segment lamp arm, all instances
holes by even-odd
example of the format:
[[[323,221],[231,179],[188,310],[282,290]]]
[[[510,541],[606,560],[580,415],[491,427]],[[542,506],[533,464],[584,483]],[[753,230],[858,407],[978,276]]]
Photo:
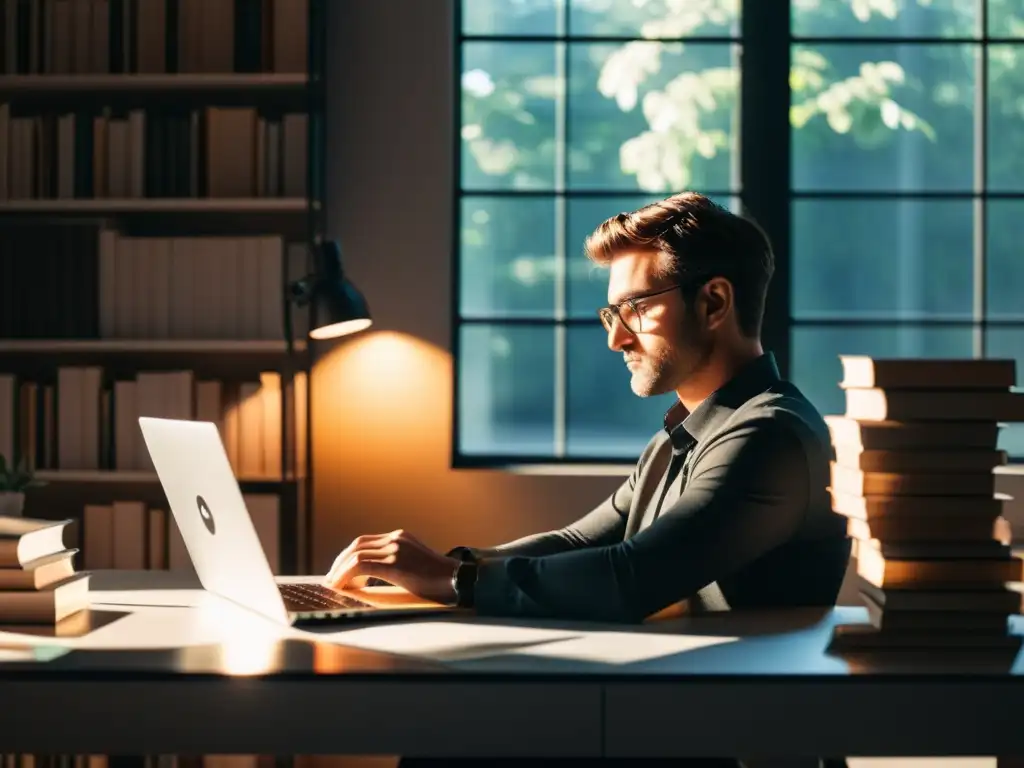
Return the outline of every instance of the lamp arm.
[[[290,282],[287,286],[287,296],[288,300],[297,306],[304,306],[309,303],[315,291],[318,284],[322,278],[317,273],[311,273],[306,276],[297,280]]]

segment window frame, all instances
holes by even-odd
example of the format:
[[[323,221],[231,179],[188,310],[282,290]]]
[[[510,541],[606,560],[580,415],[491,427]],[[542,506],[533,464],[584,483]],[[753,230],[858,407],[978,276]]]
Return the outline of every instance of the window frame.
[[[774,354],[783,377],[790,376],[794,329],[801,327],[869,327],[873,325],[909,327],[970,326],[975,357],[985,357],[987,329],[991,327],[1016,327],[1024,331],[1024,321],[1002,321],[989,318],[986,311],[987,201],[991,199],[1024,199],[1024,192],[994,192],[987,189],[988,99],[988,46],[1003,43],[1024,46],[1024,39],[990,36],[986,0],[977,0],[979,35],[972,37],[797,36],[791,32],[791,0],[741,0],[739,31],[736,36],[690,38],[701,43],[727,43],[739,46],[739,177],[733,190],[706,191],[710,194],[738,196],[742,211],[754,217],[769,236],[775,255],[775,269],[765,309],[762,333],[763,347]],[[972,191],[937,192],[924,190],[804,191],[793,190],[789,83],[792,46],[799,44],[971,44],[979,46],[975,93],[974,186]],[[974,227],[973,252],[973,317],[961,320],[851,320],[823,318],[793,318],[791,277],[792,253],[792,203],[799,199],[888,199],[967,199],[973,201]],[[635,463],[637,456],[605,457],[503,454],[464,454],[459,447],[461,328],[468,323],[489,322],[498,325],[538,325],[564,328],[589,322],[573,318],[484,320],[462,317],[460,310],[461,264],[461,202],[465,195],[489,194],[484,190],[462,188],[462,106],[461,87],[463,43],[471,42],[624,42],[640,38],[574,37],[566,34],[533,36],[465,34],[462,23],[462,0],[453,0],[454,41],[452,246],[450,339],[452,354],[451,467],[456,468],[500,468],[557,465],[622,465]],[[605,192],[542,190],[536,196],[567,199]],[[556,353],[556,376],[567,377],[564,345]],[[562,0],[562,27],[564,31],[570,0]],[[564,422],[564,403],[555,403],[555,408]],[[1010,456],[1011,463],[1024,463],[1024,456]],[[630,193],[608,190],[608,196]],[[558,394],[566,396],[564,380]]]

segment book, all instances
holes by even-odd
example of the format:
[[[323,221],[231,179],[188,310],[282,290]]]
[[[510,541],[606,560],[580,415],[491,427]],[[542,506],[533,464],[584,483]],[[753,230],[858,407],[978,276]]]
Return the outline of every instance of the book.
[[[845,389],[846,403],[846,417],[864,421],[956,421],[1017,422],[1024,421],[1024,392],[998,391],[973,392],[967,391],[903,390],[888,390],[879,388]]]
[[[994,521],[983,517],[954,517],[931,519],[923,516],[902,518],[890,516],[876,518],[869,521],[852,518],[847,520],[847,534],[857,541],[876,539],[889,542],[978,542],[992,540],[1006,544],[1011,542],[1011,531],[1009,523],[1004,517],[997,517]]]
[[[997,492],[990,496],[892,495],[863,495],[841,492],[829,486],[833,510],[848,518],[870,521],[880,518],[925,518],[929,520],[936,518],[966,518],[992,522],[1003,513],[1005,504],[1012,499],[1009,495]]]
[[[67,549],[52,555],[47,555],[25,563],[21,568],[0,568],[0,590],[37,590],[71,577],[75,572],[73,559],[78,549]]]
[[[9,567],[23,567],[28,562],[63,551],[65,547],[63,542],[64,530],[73,520],[69,518],[55,521],[20,517],[10,517],[0,516],[0,568]]]
[[[945,590],[881,588],[856,576],[861,598],[870,601],[884,609],[898,612],[925,611],[1017,614],[1024,608],[1024,591],[1019,584],[1011,583],[998,590]]]
[[[54,624],[89,606],[89,587],[90,573],[77,573],[69,578],[37,590],[12,590],[0,592],[0,623]]]
[[[844,388],[926,389],[933,388],[944,388],[966,390],[991,390],[1006,389],[1013,386],[1016,378],[1016,364],[1014,359],[972,359],[964,358],[938,359],[873,358],[865,355],[839,355],[843,376],[839,385]]]
[[[1006,632],[1008,628],[1009,615],[1018,612],[1014,610],[1004,611],[925,610],[898,610],[891,607],[886,608],[867,595],[862,595],[871,624],[878,629],[884,631],[946,630],[963,631]]]
[[[980,541],[951,540],[947,541],[909,540],[904,541],[875,538],[864,539],[857,538],[858,552],[865,547],[870,547],[881,553],[882,557],[889,560],[1006,559],[1012,555],[1011,545],[992,538]]]
[[[823,417],[830,434],[833,445],[844,445],[857,446],[867,450],[883,450],[920,449],[925,446],[932,450],[951,449],[959,450],[970,449],[996,450],[1002,425],[996,421],[905,421],[885,420],[863,421],[840,415],[829,414]]]
[[[852,652],[868,650],[911,650],[924,648],[949,651],[998,650],[1011,650],[1015,652],[1022,645],[1022,638],[1004,630],[997,632],[959,631],[937,631],[932,628],[895,631],[881,631],[872,624],[841,624],[834,627],[828,650],[835,653]]]
[[[953,450],[907,449],[892,450],[876,449],[864,449],[858,445],[833,444],[836,463],[842,466],[867,472],[898,473],[926,473],[941,472],[953,474],[991,471],[996,467],[1007,464],[1007,452],[1000,450],[976,449]]]
[[[994,473],[990,470],[958,473],[935,472],[923,473],[878,472],[857,470],[831,462],[830,487],[840,493],[865,496],[919,495],[926,496],[938,495],[991,497],[996,493]]]
[[[1003,589],[1006,582],[1017,582],[1024,578],[1023,560],[1017,555],[988,558],[955,558],[899,559],[885,557],[880,550],[868,546],[858,548],[857,565],[857,574],[869,583],[881,588],[974,589]]]

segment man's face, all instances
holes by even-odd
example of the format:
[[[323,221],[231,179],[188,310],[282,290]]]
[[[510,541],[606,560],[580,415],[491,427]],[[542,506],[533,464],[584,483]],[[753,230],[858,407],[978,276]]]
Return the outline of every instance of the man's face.
[[[619,305],[619,315],[629,326],[614,317],[608,335],[608,348],[622,353],[631,375],[631,388],[636,395],[643,397],[663,394],[675,390],[705,363],[710,349],[710,334],[702,328],[696,312],[685,306],[681,291],[674,286],[672,277],[657,277],[657,256],[643,250],[617,254],[610,263],[608,297],[610,305]]]

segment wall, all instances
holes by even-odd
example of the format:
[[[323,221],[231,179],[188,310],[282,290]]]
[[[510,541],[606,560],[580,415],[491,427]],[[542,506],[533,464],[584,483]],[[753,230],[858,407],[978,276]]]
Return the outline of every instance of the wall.
[[[340,238],[349,273],[368,297],[378,333],[358,336],[333,348],[317,363],[312,384],[315,525],[314,568],[325,569],[335,553],[357,535],[403,527],[439,549],[462,543],[485,545],[569,522],[600,501],[621,481],[616,477],[525,476],[491,471],[449,469],[452,384],[449,344],[452,240],[452,35],[449,0],[357,0],[329,4],[327,191],[329,235]]]
[[[520,475],[494,471],[450,470],[451,362],[449,351],[452,196],[452,35],[449,0],[354,0],[329,4],[327,191],[329,234],[341,240],[349,273],[368,296],[378,332],[358,336],[331,349],[318,363],[313,376],[315,503],[314,569],[325,571],[336,552],[357,535],[404,527],[440,550],[462,542],[485,545],[565,524],[604,498],[621,481],[619,477]],[[1000,476],[1000,487],[1020,499],[1010,512],[1015,525],[1024,520],[1024,474]],[[848,589],[841,601],[854,599]]]

